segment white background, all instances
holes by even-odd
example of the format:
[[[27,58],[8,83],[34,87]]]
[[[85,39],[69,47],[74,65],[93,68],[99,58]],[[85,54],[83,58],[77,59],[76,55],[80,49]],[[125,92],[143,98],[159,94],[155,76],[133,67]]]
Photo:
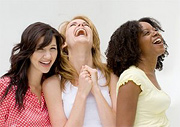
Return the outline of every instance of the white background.
[[[167,112],[168,117],[171,123],[171,127],[180,127],[180,84],[178,78],[180,78],[180,66],[179,68],[180,62],[180,14],[179,16],[180,8],[180,1],[176,0],[0,0],[0,77],[8,70],[10,65],[9,60],[11,50],[14,45],[20,41],[20,38],[23,31],[29,24],[39,21],[47,23],[56,28],[58,28],[59,24],[66,20],[70,20],[73,16],[81,14],[88,16],[92,20],[96,27],[99,33],[101,41],[101,51],[103,55],[107,47],[109,39],[112,34],[120,25],[128,20],[138,19],[142,17],[147,16],[152,17],[159,20],[165,32],[163,35],[165,39],[169,46],[168,50],[170,54],[164,61],[164,67],[163,71],[157,73],[157,77],[160,84],[163,90],[167,92],[170,96],[172,101],[170,107]]]

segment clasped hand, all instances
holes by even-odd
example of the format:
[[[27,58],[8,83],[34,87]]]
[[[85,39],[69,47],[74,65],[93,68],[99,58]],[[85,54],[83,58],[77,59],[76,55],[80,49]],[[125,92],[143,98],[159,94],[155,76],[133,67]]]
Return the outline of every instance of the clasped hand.
[[[89,93],[90,92],[93,94],[95,94],[95,91],[98,90],[99,90],[98,83],[98,79],[97,70],[90,67],[86,65],[84,66],[82,66],[79,76],[79,81],[78,88],[86,97]]]

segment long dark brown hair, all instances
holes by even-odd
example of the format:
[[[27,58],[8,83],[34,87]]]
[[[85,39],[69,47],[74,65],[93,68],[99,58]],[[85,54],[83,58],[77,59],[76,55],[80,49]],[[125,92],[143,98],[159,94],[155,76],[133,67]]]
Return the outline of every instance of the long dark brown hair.
[[[64,43],[64,39],[58,31],[49,25],[44,23],[38,22],[37,22],[28,26],[24,31],[21,37],[21,39],[20,43],[16,44],[12,50],[10,61],[11,64],[10,69],[7,73],[2,76],[2,78],[5,77],[9,77],[10,79],[10,83],[6,89],[5,94],[1,97],[1,103],[13,86],[16,90],[15,95],[16,102],[16,106],[18,105],[19,109],[23,107],[23,103],[24,97],[28,89],[28,81],[27,72],[30,65],[30,57],[35,51],[38,41],[41,37],[45,37],[43,42],[39,47],[39,48],[43,48],[47,46],[51,43],[53,37],[55,37],[57,46],[57,50],[58,54],[56,59],[49,72],[45,74],[43,74],[43,78],[41,79],[44,79],[58,73],[60,69],[61,71],[60,62],[61,58],[60,53],[61,48],[63,43]]]

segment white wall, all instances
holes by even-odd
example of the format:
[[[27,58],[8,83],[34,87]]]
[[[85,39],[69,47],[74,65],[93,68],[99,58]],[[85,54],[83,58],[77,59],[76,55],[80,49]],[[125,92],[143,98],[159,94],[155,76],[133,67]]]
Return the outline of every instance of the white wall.
[[[163,35],[169,46],[169,57],[165,59],[164,66],[164,70],[160,72],[157,72],[157,77],[162,88],[170,95],[172,100],[171,105],[167,112],[168,117],[171,122],[171,127],[180,127],[180,98],[179,100],[180,92],[180,84],[178,80],[180,77],[180,67],[177,65],[180,65],[180,31],[180,15],[178,14],[180,11],[180,2],[177,0],[111,0],[47,0],[0,0],[0,77],[8,70],[10,65],[9,60],[11,50],[14,44],[19,42],[21,35],[23,31],[29,24],[39,21],[47,23],[51,25],[56,28],[58,28],[59,24],[65,20],[69,20],[74,16],[80,14],[86,15],[93,21],[96,26],[100,36],[101,40],[101,48],[103,55],[107,47],[109,38],[115,29],[128,20],[138,19],[144,16],[149,16],[158,19],[161,23],[165,31]]]

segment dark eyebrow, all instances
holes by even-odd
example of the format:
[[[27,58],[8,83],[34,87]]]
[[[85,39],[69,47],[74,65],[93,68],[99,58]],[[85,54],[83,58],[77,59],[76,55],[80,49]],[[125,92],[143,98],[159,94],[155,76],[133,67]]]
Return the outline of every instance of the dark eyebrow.
[[[144,32],[149,31],[149,29],[143,29],[140,31]]]

